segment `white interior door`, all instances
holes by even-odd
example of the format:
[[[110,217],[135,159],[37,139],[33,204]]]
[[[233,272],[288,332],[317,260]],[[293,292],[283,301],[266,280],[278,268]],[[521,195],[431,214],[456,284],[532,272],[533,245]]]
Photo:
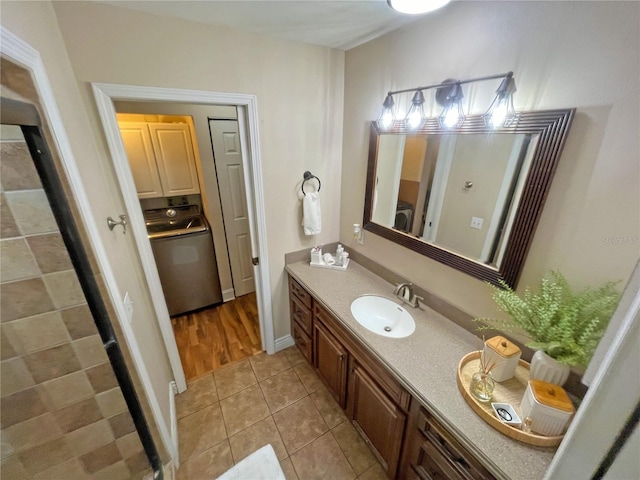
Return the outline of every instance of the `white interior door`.
[[[239,128],[237,120],[224,120],[210,119],[209,123],[222,208],[226,236],[233,283],[236,297],[255,291],[254,271],[252,262],[250,229],[244,180],[243,164]]]

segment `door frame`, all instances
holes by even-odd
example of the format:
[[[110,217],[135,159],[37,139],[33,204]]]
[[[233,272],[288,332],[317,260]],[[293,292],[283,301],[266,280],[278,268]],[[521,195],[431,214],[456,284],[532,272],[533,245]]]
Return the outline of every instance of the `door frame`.
[[[264,197],[258,127],[257,99],[256,95],[169,88],[100,83],[92,83],[92,88],[110,152],[113,164],[130,221],[129,225],[133,234],[170,363],[180,392],[186,388],[182,366],[150,243],[148,239],[142,211],[118,126],[114,101],[143,101],[238,106],[238,121],[240,126],[241,147],[247,155],[243,155],[244,180],[247,197],[252,249],[252,257],[259,257],[259,264],[255,266],[256,292],[262,347],[269,354],[275,353],[275,345],[269,272]]]

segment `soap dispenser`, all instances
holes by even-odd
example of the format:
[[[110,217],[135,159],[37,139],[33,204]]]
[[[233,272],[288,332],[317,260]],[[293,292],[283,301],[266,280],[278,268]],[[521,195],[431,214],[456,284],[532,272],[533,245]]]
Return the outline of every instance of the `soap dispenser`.
[[[335,265],[338,266],[343,266],[344,262],[344,249],[342,245],[338,244],[335,256]]]

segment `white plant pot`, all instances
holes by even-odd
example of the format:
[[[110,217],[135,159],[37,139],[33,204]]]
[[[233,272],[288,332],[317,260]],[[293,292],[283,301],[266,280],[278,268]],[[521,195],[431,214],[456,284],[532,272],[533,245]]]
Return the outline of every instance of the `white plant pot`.
[[[530,366],[530,379],[536,379],[562,386],[568,379],[570,372],[570,366],[560,363],[539,349],[533,355]]]

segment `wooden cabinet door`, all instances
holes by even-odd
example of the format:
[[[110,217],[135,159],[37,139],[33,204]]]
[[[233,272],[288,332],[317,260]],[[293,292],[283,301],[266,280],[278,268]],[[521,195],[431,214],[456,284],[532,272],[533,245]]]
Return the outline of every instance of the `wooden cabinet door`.
[[[193,148],[192,138],[187,124],[149,123],[149,129],[154,150],[159,174],[163,188],[164,196],[196,194],[200,192]]]
[[[163,196],[162,186],[156,163],[155,156],[149,131],[146,123],[142,122],[121,122],[119,126],[125,149],[136,187],[139,198],[154,198]]]
[[[316,319],[314,322],[314,363],[317,375],[322,379],[341,408],[345,408],[345,400],[347,369],[348,364],[347,351],[342,345],[324,325]]]
[[[385,467],[388,478],[395,478],[398,466],[401,447],[406,420],[406,414],[390,400],[383,390],[378,386],[362,366],[354,362],[349,381],[349,406],[348,411],[354,425],[371,445]]]

